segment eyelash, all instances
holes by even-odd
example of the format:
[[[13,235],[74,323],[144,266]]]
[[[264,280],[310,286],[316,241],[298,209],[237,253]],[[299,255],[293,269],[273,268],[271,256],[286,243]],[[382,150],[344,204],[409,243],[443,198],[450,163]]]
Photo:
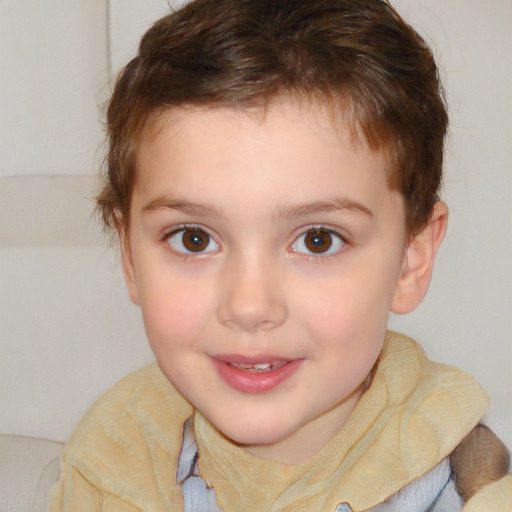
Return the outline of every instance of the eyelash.
[[[300,255],[310,260],[320,261],[326,258],[335,256],[343,250],[348,244],[347,238],[331,227],[323,225],[310,225],[301,229],[294,237],[294,241],[289,247],[290,252]],[[182,224],[163,234],[162,241],[169,245],[174,252],[186,258],[193,257],[200,257],[215,252],[219,252],[220,246],[208,230],[201,225],[193,224]],[[215,244],[214,249],[195,251],[189,250],[185,247],[183,238],[177,241],[176,245],[181,245],[182,249],[171,244],[170,240],[176,235],[187,231],[195,231],[203,234],[208,237],[207,249],[213,244]],[[294,247],[299,244],[302,237],[315,232],[328,234],[331,238],[329,246],[326,251],[316,253],[312,250],[298,250]],[[331,249],[334,240],[334,250]],[[303,241],[303,246],[307,243]]]

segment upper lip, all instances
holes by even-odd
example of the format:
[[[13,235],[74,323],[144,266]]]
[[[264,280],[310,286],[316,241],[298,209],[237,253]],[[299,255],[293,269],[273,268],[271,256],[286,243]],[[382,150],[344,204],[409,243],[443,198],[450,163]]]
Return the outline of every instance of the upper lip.
[[[268,363],[283,363],[291,361],[297,358],[288,358],[265,354],[250,356],[239,354],[217,354],[211,357],[215,359],[226,363],[233,364],[237,363],[247,365],[256,365]]]

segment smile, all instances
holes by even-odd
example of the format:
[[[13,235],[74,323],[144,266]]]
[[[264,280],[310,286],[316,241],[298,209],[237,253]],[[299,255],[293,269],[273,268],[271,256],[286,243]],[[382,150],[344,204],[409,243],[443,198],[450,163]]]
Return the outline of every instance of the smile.
[[[256,364],[252,365],[243,363],[227,363],[232,367],[242,371],[261,373],[270,372],[275,370],[279,368],[288,363],[288,361],[283,361],[285,362],[267,363]]]
[[[231,388],[237,391],[250,394],[259,394],[269,392],[279,387],[286,381],[291,378],[302,365],[305,359],[295,359],[289,360],[285,359],[265,358],[261,357],[251,360],[252,359],[234,355],[232,356],[218,356],[211,358],[214,366],[221,380]]]

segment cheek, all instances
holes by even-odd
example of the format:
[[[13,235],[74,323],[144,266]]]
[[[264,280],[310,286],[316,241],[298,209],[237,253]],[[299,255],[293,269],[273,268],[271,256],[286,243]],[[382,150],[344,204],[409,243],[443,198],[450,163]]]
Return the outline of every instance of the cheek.
[[[359,279],[353,275],[346,275],[340,278],[335,278],[310,286],[307,291],[295,296],[300,298],[301,304],[300,308],[303,317],[308,319],[309,323],[318,329],[326,332],[333,331],[333,335],[342,333],[349,334],[355,334],[358,329],[365,329],[372,326],[372,320],[377,322],[381,325],[386,322],[387,316],[394,287],[392,283],[384,285],[372,279],[370,275],[363,279]]]
[[[317,344],[322,344],[322,349],[328,351],[334,359],[341,358],[345,359],[344,366],[349,361],[356,366],[371,366],[378,354],[385,335],[395,280],[390,274],[376,272],[366,266],[358,269],[354,268],[330,279],[315,283],[314,287],[309,287],[308,292],[296,296],[301,296],[299,318],[301,318],[310,334],[310,338],[316,340]]]
[[[159,280],[141,292],[141,305],[145,328],[149,343],[155,352],[161,349],[170,349],[192,344],[198,337],[209,317],[211,309],[208,290],[206,286],[178,279]]]

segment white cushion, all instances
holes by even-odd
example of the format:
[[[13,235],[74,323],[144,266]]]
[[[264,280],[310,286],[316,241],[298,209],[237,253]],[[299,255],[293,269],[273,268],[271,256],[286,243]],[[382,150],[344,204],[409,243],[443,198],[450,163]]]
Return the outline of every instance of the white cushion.
[[[0,435],[0,512],[46,512],[48,508],[48,495],[53,483],[57,481],[60,473],[60,458],[65,444],[30,437],[7,435]]]

